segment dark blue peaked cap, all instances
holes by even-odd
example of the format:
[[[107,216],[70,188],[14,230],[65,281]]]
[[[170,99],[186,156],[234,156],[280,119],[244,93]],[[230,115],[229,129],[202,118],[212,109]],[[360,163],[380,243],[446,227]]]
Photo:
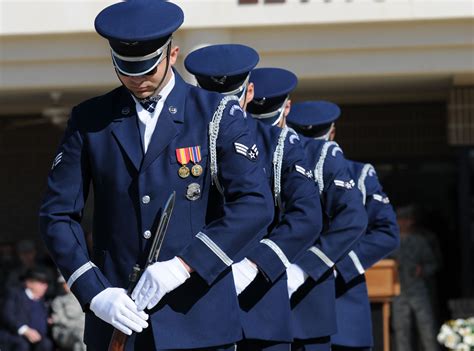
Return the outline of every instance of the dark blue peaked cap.
[[[332,123],[336,121],[341,114],[341,110],[337,104],[327,101],[307,101],[293,104],[290,112],[287,118],[287,123],[298,132],[309,137],[317,137],[326,133],[329,129]]]
[[[167,53],[165,47],[173,32],[179,28],[184,20],[184,14],[180,7],[170,2],[159,0],[132,0],[114,4],[101,11],[95,19],[95,27],[97,32],[109,41],[115,66],[122,73],[132,75],[142,75],[154,69]]]
[[[260,68],[252,70],[250,80],[254,85],[254,98],[252,102],[248,104],[247,109],[249,112],[255,115],[263,115],[275,112],[280,109],[290,93],[296,88],[298,80],[295,74],[287,70],[279,68]]]
[[[301,126],[320,126],[330,124],[337,120],[340,115],[341,111],[337,104],[327,101],[307,101],[305,102],[296,103],[292,105],[290,114],[287,117],[287,121],[293,124]]]
[[[184,64],[187,70],[195,76],[200,86],[206,90],[215,91],[222,93],[228,93],[232,92],[237,95],[245,90],[243,85],[249,75],[250,71],[256,66],[259,61],[259,55],[255,50],[247,46],[238,44],[220,44],[203,47],[192,52],[185,59]]]

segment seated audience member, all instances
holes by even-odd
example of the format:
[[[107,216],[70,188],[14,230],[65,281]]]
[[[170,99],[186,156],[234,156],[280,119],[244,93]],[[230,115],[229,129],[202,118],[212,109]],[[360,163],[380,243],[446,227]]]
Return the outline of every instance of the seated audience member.
[[[48,325],[48,312],[44,302],[44,296],[48,286],[48,276],[42,269],[34,268],[26,271],[22,278],[23,283],[23,287],[14,287],[9,290],[6,295],[3,306],[0,310],[0,344],[5,350],[14,351],[53,351],[53,346],[52,341],[47,337]]]
[[[84,330],[85,316],[80,304],[70,290],[63,277],[61,275],[57,281],[62,284],[65,294],[56,297],[52,302],[51,308],[52,310],[52,337],[56,344],[64,351],[85,351],[86,349],[83,339]]]

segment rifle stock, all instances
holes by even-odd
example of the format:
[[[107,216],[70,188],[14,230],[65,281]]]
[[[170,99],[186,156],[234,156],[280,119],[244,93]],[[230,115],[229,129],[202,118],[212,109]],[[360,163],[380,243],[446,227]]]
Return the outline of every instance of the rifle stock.
[[[118,329],[114,329],[112,336],[112,337],[109,344],[108,351],[123,351],[125,348],[126,343],[128,339],[128,335],[127,335],[123,333],[119,330]]]

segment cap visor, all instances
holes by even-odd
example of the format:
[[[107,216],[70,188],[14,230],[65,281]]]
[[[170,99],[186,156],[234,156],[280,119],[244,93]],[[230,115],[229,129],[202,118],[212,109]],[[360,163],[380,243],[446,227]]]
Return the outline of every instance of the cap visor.
[[[118,70],[121,73],[132,76],[138,76],[143,75],[147,73],[157,66],[159,62],[161,55],[147,60],[141,61],[135,61],[133,62],[120,59],[113,54],[113,59],[115,66]]]

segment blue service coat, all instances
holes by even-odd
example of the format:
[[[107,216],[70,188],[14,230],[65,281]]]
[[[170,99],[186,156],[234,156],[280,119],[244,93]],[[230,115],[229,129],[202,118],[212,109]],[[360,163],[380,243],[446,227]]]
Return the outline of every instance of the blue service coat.
[[[151,313],[151,323],[157,347],[168,349],[194,348],[231,343],[241,338],[238,303],[230,267],[239,251],[271,222],[273,208],[267,204],[272,196],[263,180],[263,171],[256,160],[236,152],[234,142],[250,147],[257,142],[248,129],[243,112],[234,100],[223,111],[217,132],[213,123],[212,133],[218,135],[216,145],[217,179],[224,190],[225,204],[219,208],[209,199],[213,188],[210,172],[209,124],[222,98],[220,94],[208,92],[188,84],[175,72],[175,86],[165,102],[146,154],[143,153],[134,100],[123,86],[105,95],[87,101],[75,107],[48,179],[48,188],[40,210],[40,227],[43,238],[54,260],[71,286],[73,292],[85,309],[94,296],[108,287],[127,287],[129,274],[134,264],[143,261],[151,241],[145,238],[147,229],[154,233],[163,207],[172,190],[177,192],[176,204],[159,257],[160,261],[179,256],[195,270],[184,284],[166,296]],[[203,174],[198,177],[179,178],[178,173],[179,165],[175,153],[177,148],[201,146]],[[85,341],[91,349],[105,350],[111,335],[112,328],[89,312],[86,317]],[[89,257],[80,222],[90,183],[94,191],[93,254]],[[185,197],[190,183],[197,183],[201,190],[200,198],[192,201]]]
[[[253,118],[249,118],[250,129],[254,131],[258,139],[262,165],[266,171],[268,184],[273,189],[275,210],[274,220],[265,238],[242,251],[242,256],[256,263],[262,273],[239,297],[242,313],[242,322],[245,338],[250,339],[287,342],[292,342],[291,315],[286,276],[286,268],[302,252],[311,246],[322,228],[321,208],[318,190],[314,181],[313,173],[306,160],[304,150],[296,133],[290,129],[269,126]]]
[[[357,182],[358,188],[362,194],[368,217],[368,225],[366,233],[354,245],[348,254],[335,264],[339,274],[336,283],[336,307],[338,332],[330,338],[334,344],[353,347],[370,347],[373,343],[370,305],[364,273],[364,271],[399,247],[399,232],[395,213],[378,179],[374,168],[369,164],[350,161],[351,167],[351,174]]]
[[[347,253],[354,243],[365,231],[367,224],[367,216],[363,206],[360,192],[356,189],[356,185],[349,171],[349,165],[337,143],[311,139],[300,136],[305,149],[308,160],[313,166],[315,177],[321,196],[323,215],[323,230],[320,237],[311,248],[303,254],[294,262],[299,266],[309,275],[309,279],[294,293],[291,300],[293,330],[295,339],[308,339],[327,336],[336,333],[335,297],[334,266],[337,261]]]

